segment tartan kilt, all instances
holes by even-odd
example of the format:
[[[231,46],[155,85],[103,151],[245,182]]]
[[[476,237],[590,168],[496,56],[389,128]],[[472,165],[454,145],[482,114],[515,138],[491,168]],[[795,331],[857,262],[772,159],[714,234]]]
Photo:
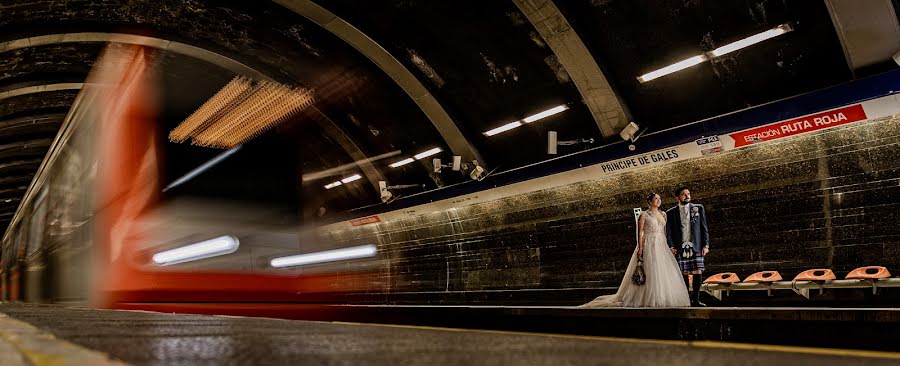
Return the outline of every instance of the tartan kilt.
[[[678,262],[682,272],[702,271],[705,270],[705,266],[704,257],[700,255],[696,255],[691,258],[679,258]]]

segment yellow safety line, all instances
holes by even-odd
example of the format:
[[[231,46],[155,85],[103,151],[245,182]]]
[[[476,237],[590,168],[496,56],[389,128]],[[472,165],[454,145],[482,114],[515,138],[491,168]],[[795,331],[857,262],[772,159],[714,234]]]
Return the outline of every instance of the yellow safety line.
[[[896,352],[813,347],[789,346],[743,343],[738,343],[719,341],[696,341],[625,338],[602,336],[592,336],[549,333],[472,329],[450,328],[426,326],[366,323],[334,321],[330,323],[359,326],[371,326],[458,332],[466,332],[526,336],[542,336],[559,338],[627,343],[636,343],[695,347],[699,348],[724,349],[807,354],[849,357],[892,359],[900,359],[900,353]]]
[[[16,349],[33,366],[94,365],[126,365],[123,362],[111,359],[107,354],[91,350],[57,338],[50,334],[42,331],[28,323],[14,319],[0,312],[0,342],[4,342]]]

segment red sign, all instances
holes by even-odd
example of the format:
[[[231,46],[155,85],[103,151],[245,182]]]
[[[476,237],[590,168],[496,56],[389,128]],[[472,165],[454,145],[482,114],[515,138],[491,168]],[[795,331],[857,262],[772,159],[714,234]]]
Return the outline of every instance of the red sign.
[[[371,217],[366,217],[352,220],[351,223],[353,227],[365,225],[375,223],[381,222],[380,218],[377,216],[369,216]]]
[[[735,141],[735,147],[740,147],[763,141],[768,141],[837,126],[867,119],[866,115],[861,104],[855,105],[786,121],[779,122],[749,130],[734,133],[730,135]]]

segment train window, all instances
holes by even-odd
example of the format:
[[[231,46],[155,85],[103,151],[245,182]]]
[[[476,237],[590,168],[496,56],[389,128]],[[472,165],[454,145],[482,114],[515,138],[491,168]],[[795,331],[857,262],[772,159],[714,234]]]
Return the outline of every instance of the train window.
[[[43,241],[44,227],[47,209],[47,199],[46,201],[47,191],[45,187],[36,199],[32,215],[29,226],[28,245],[27,255],[29,256],[36,252],[41,246]]]
[[[298,141],[289,128],[278,128],[248,142],[232,151],[194,146],[187,143],[166,142],[162,158],[161,171],[162,187],[168,187],[163,194],[163,200],[194,199],[223,202],[278,210],[286,224],[297,225],[299,206],[300,171],[297,161],[299,152]]]

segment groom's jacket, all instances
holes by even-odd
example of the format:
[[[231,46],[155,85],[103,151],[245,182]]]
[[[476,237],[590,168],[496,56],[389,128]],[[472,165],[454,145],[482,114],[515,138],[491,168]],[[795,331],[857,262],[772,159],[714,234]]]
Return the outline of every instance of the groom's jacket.
[[[698,204],[690,203],[689,208],[691,239],[695,253],[702,253],[702,247],[709,247],[710,243],[704,206]],[[666,211],[667,218],[666,233],[668,245],[671,248],[681,249],[682,245],[682,225],[680,208],[678,205]]]

